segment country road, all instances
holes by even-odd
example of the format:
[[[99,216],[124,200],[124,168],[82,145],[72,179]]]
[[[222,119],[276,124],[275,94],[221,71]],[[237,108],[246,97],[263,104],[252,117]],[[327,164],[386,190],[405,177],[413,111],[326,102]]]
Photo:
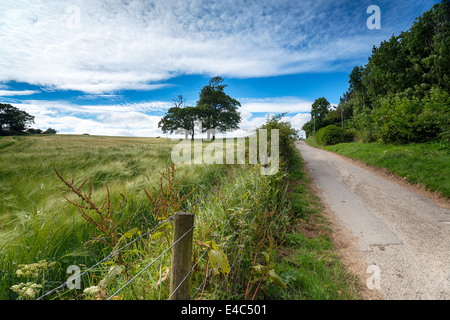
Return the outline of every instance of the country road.
[[[328,208],[354,236],[358,250],[367,269],[366,282],[369,289],[378,291],[383,299],[450,299],[450,211],[448,207],[439,205],[434,201],[423,195],[350,162],[332,153],[314,148],[302,141],[295,144],[306,163],[307,167],[324,203]]]

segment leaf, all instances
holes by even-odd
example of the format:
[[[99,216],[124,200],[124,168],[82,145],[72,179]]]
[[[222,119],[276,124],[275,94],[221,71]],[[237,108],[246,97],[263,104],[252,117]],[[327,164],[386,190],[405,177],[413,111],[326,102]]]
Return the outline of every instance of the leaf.
[[[124,269],[124,267],[120,265],[114,265],[109,269],[108,273],[105,277],[105,278],[101,280],[98,286],[101,288],[106,288],[107,285],[117,276],[121,274]]]
[[[264,274],[265,270],[266,267],[261,265],[262,264],[258,264],[258,265],[253,266],[253,268],[257,274],[262,275],[260,274]]]
[[[161,271],[161,277],[159,281],[158,279],[157,286],[160,286],[161,284],[162,283],[168,279],[170,274],[170,268],[168,267],[164,267]]]
[[[211,250],[209,253],[209,261],[212,269],[214,273],[214,275],[220,274],[220,270],[227,275],[229,274],[230,270],[230,268],[227,257],[221,250],[215,249],[216,250]]]
[[[268,262],[270,261],[270,254],[264,251],[262,251],[261,253],[265,258],[267,263]]]
[[[128,239],[133,237],[133,235],[137,234],[135,233],[139,233],[139,229],[137,228],[138,227],[134,228],[124,233],[123,236],[124,238],[128,238]]]
[[[165,232],[158,232],[154,234],[151,236],[152,241],[153,240],[156,240],[162,237],[164,233]]]
[[[276,270],[272,269],[269,272],[269,280],[274,284],[282,288],[286,288],[287,287],[286,285],[281,278],[275,271]]]

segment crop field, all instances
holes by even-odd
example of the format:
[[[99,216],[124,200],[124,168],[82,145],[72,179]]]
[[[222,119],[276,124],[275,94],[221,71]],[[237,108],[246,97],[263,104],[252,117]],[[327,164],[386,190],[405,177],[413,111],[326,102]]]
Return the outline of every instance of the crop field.
[[[60,262],[60,269],[64,265],[91,265],[102,253],[92,255],[85,245],[95,233],[95,227],[87,223],[74,206],[64,199],[61,187],[65,187],[56,174],[55,169],[69,180],[73,177],[78,184],[87,179],[92,183],[93,201],[105,198],[107,185],[111,196],[111,201],[121,208],[121,213],[126,216],[122,228],[136,227],[151,216],[146,214],[148,201],[143,188],[151,193],[159,186],[161,172],[171,164],[170,151],[175,142],[166,139],[146,138],[129,138],[90,136],[50,135],[52,136],[20,136],[0,138],[0,220],[1,284],[0,294],[2,298],[12,298],[12,292],[9,288],[21,280],[14,276],[19,264],[27,264],[42,260]],[[185,177],[182,187],[187,191],[196,187],[200,190],[207,189],[222,175],[225,166],[194,165],[190,166],[179,165],[177,169],[177,175]],[[65,270],[52,270],[52,277],[61,277]]]

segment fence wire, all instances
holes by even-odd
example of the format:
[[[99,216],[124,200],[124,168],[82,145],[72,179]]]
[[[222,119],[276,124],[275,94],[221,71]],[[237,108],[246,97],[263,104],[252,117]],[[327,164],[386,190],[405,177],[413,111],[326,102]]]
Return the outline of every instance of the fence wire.
[[[112,295],[107,299],[110,300],[126,287],[152,265],[158,260],[175,245],[180,241],[188,234],[196,228],[196,226],[210,215],[211,215],[214,209],[218,207],[221,203],[237,190],[240,185],[238,185],[225,197],[211,209],[208,209],[209,212],[200,219],[187,231],[179,238],[175,241],[165,250],[156,258],[149,264],[145,267],[137,274],[132,278],[124,285]],[[178,289],[181,285],[187,278],[193,270],[193,267],[191,270],[172,293],[169,298],[169,300],[172,296]],[[231,219],[225,224],[228,225]],[[215,237],[217,238],[220,233]]]
[[[173,215],[167,219],[161,222],[153,228],[145,233],[139,236],[130,242],[107,256],[83,272],[71,278],[71,282],[81,277],[101,264],[106,261],[112,258],[117,254],[142,238],[148,235],[152,232],[166,223],[174,219]],[[36,299],[41,300],[45,297],[56,291],[65,287],[70,282],[66,281],[58,287],[53,289],[45,294]]]
[[[113,252],[86,270],[70,278],[70,282],[72,282],[83,276],[106,261],[110,260],[116,255],[141,239],[149,235],[154,231],[170,221],[174,220],[174,214],[165,220],[160,222],[154,227]],[[209,212],[196,222],[193,227],[175,242],[166,249],[156,258],[139,272],[124,285],[111,295],[108,299],[109,300],[114,297],[130,284],[146,270],[162,257],[166,253],[179,241],[183,238],[197,226],[201,222],[212,213],[214,209],[218,207],[221,203],[237,190],[236,186],[232,191],[211,209],[208,209]],[[228,184],[235,180],[249,170],[249,168],[242,171],[220,185],[216,186],[209,192],[200,198],[198,198],[192,203],[187,206],[182,210],[186,212],[197,204],[210,196],[210,195],[219,190],[226,184]],[[69,280],[68,280],[57,287],[40,296],[35,300],[40,300],[63,288],[69,284]],[[229,224],[234,216],[231,218],[224,227]],[[215,239],[221,234],[219,234],[213,239]],[[174,291],[179,288],[179,285]],[[197,264],[200,260],[198,258]],[[193,268],[192,269],[189,274],[192,272]],[[188,277],[186,277],[183,281]]]

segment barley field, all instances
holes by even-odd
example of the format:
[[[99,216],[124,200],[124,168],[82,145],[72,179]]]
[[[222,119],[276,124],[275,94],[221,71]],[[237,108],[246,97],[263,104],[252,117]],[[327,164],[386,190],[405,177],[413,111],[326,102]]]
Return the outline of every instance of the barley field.
[[[101,257],[105,255],[102,248],[90,248],[86,245],[92,238],[96,231],[94,226],[86,222],[73,205],[64,198],[63,183],[57,176],[55,169],[69,181],[74,177],[74,182],[79,183],[88,179],[92,186],[92,200],[101,202],[107,192],[105,186],[107,186],[113,203],[123,216],[121,228],[123,232],[134,227],[144,228],[152,223],[147,200],[144,189],[151,193],[159,188],[161,174],[171,163],[170,150],[177,143],[166,139],[109,137],[82,135],[50,135],[46,136],[24,136],[0,137],[0,299],[13,299],[18,297],[9,288],[22,280],[15,275],[20,265],[31,264],[40,261],[58,261],[58,267],[52,269],[51,274],[46,276],[46,284],[49,288],[66,277],[65,265],[92,265]],[[182,187],[187,193],[195,187],[199,190],[205,190],[215,183],[225,170],[225,166],[215,166],[201,165],[194,166],[180,165],[177,169],[177,175],[185,177]]]

